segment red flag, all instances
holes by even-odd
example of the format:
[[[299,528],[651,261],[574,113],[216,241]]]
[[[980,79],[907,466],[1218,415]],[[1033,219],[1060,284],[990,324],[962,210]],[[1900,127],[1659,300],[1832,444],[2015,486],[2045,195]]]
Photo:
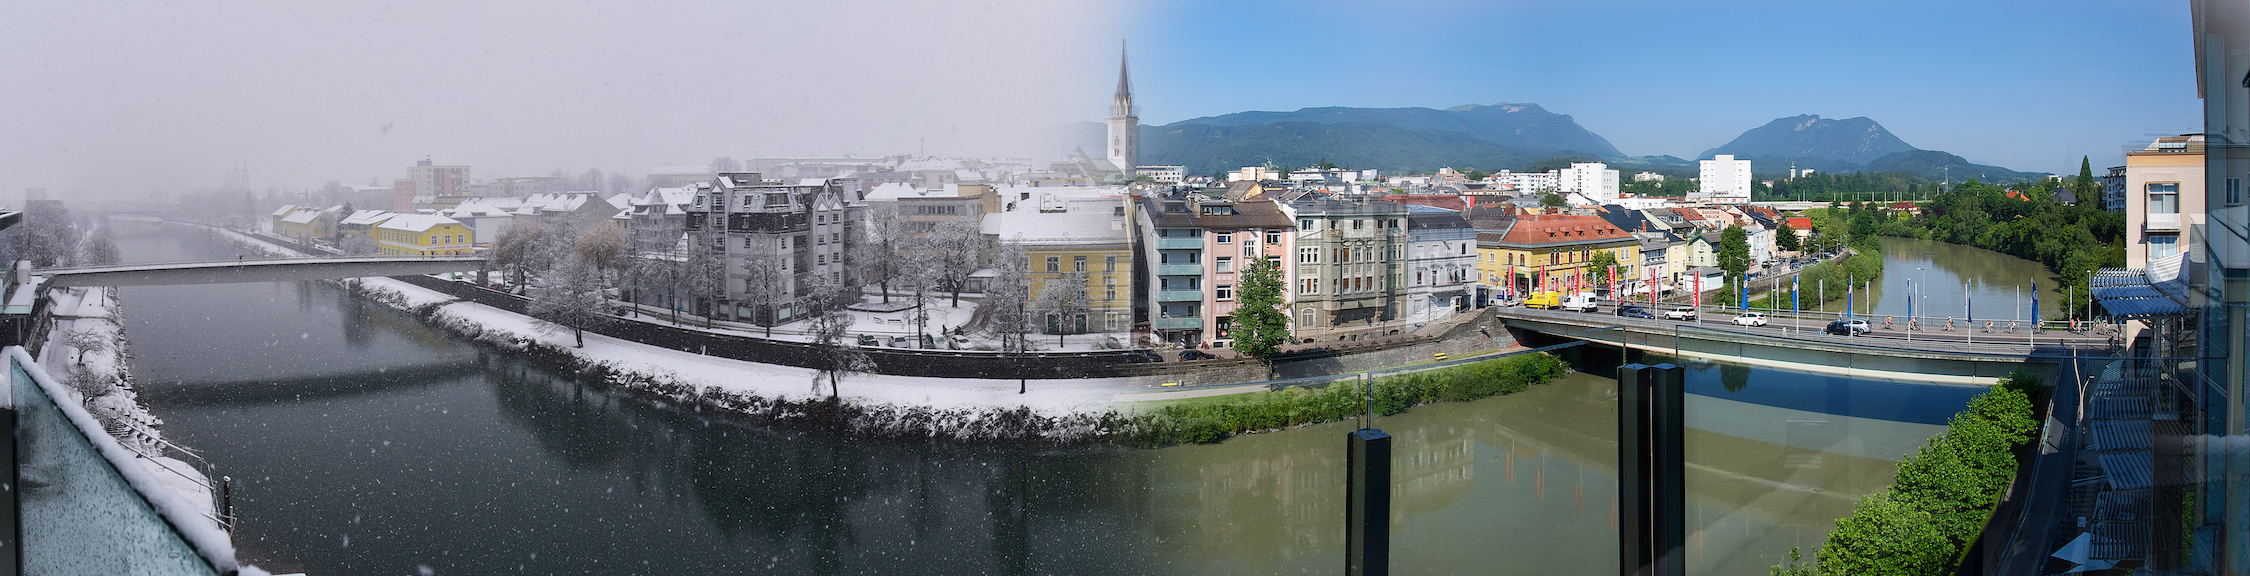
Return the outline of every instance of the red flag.
[[[1618,283],[1617,275],[1615,266],[1607,267],[1608,282],[1613,293],[1613,299],[1622,301],[1623,298],[1616,297],[1621,288]]]
[[[1701,282],[1701,273],[1694,273],[1694,282],[1692,304],[1695,308],[1700,308]]]

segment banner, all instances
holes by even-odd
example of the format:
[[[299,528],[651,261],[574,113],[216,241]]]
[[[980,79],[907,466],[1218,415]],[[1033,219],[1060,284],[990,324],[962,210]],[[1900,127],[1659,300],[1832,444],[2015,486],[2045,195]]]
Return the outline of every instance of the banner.
[[[1792,314],[1801,310],[1801,274],[1792,277]]]
[[[1692,301],[1692,306],[1699,309],[1700,307],[1702,289],[1701,288],[1701,280],[1702,276],[1700,272],[1693,272],[1694,276],[1693,280],[1694,286]]]

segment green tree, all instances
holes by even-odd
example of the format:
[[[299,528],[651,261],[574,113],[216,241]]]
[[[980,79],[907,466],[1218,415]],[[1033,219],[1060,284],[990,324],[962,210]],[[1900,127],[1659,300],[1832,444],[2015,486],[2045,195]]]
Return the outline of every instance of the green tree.
[[[2072,184],[2073,193],[2077,196],[2079,205],[2086,205],[2090,197],[2098,199],[2098,187],[2090,166],[2090,157],[2082,156],[2081,171]]]
[[[1490,173],[1481,170],[1473,169],[1465,171],[1464,176],[1471,181],[1480,181],[1490,176]]]
[[[1266,365],[1270,378],[1273,373],[1272,359],[1292,337],[1288,325],[1288,315],[1282,309],[1282,292],[1285,287],[1279,267],[1271,260],[1261,258],[1254,261],[1243,277],[1236,294],[1238,305],[1232,317],[1231,337],[1238,352],[1258,359]]]
[[[1567,206],[1567,201],[1562,197],[1555,193],[1550,192],[1542,195],[1540,199],[1539,204],[1544,207],[1563,207]]]
[[[1720,244],[1717,248],[1716,260],[1719,267],[1726,271],[1730,279],[1735,279],[1745,275],[1752,262],[1747,237],[1747,231],[1738,225],[1728,227],[1722,231]]]
[[[1589,260],[1586,270],[1593,277],[1595,285],[1600,288],[1606,288],[1608,284],[1608,273],[1611,267],[1619,266],[1619,262],[1614,253],[1607,250],[1603,250],[1594,254]]]
[[[1780,249],[1790,251],[1802,251],[1802,246],[1799,236],[1793,228],[1783,223],[1775,229],[1776,244]]]

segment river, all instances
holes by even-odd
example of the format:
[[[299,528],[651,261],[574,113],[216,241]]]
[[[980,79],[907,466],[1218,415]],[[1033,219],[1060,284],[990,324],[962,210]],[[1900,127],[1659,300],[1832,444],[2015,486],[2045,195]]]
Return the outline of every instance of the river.
[[[275,570],[318,574],[1000,573],[1149,574],[1336,573],[1342,564],[1344,422],[1234,438],[1220,444],[1141,450],[1101,447],[1049,448],[849,439],[755,426],[639,401],[448,338],[395,311],[354,299],[323,283],[299,282],[122,289],[138,381],[172,441],[197,449],[237,483],[238,543],[244,561]],[[1396,437],[1392,556],[1396,573],[1615,574],[1613,367],[1617,353],[1582,348],[1569,357],[1586,371],[1509,397],[1419,407],[1377,423]],[[1689,565],[1697,574],[1761,574],[1793,545],[1812,550],[1858,497],[1886,486],[1897,459],[1922,445],[1978,388],[1845,378],[1732,365],[1694,364],[1689,375]],[[239,250],[186,230],[120,222],[120,246],[131,262],[231,256]]]
[[[1902,322],[1909,313],[1909,300],[1915,300],[1911,313],[1941,325],[1947,316],[1963,320],[1972,317],[2004,323],[2011,319],[2028,322],[2032,316],[2033,294],[2039,294],[2039,316],[2047,319],[2061,317],[2061,298],[2074,297],[2082,301],[2089,296],[2082,292],[2068,295],[2043,264],[1990,250],[1930,240],[1884,237],[1882,242],[1885,267],[1883,275],[1871,288],[1874,298],[1871,311],[1863,293],[1852,300],[1855,310],[1878,317],[1895,316]],[[1839,286],[1828,286],[1827,310],[1840,312],[1845,308]],[[1810,309],[1820,287],[1802,286],[1804,300]],[[1779,278],[1786,290],[1786,276]]]

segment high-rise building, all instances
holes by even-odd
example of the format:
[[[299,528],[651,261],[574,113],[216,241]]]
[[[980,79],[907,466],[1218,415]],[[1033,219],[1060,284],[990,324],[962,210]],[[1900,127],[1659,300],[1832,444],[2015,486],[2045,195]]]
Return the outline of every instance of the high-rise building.
[[[1580,194],[1598,205],[1614,203],[1618,199],[1620,188],[1620,171],[1607,168],[1606,163],[1572,163],[1568,169],[1559,171],[1558,177],[1560,190]]]
[[[1139,166],[1138,143],[1138,122],[1133,106],[1125,57],[1121,49],[1120,69],[1116,91],[1113,97],[1111,114],[1107,119],[1108,133],[1107,159],[1121,171],[1124,178],[1131,179]]]
[[[1733,155],[1721,154],[1710,160],[1700,160],[1699,195],[1707,197],[1710,201],[1720,203],[1747,203],[1751,197],[1752,177],[1751,160],[1736,160]]]

